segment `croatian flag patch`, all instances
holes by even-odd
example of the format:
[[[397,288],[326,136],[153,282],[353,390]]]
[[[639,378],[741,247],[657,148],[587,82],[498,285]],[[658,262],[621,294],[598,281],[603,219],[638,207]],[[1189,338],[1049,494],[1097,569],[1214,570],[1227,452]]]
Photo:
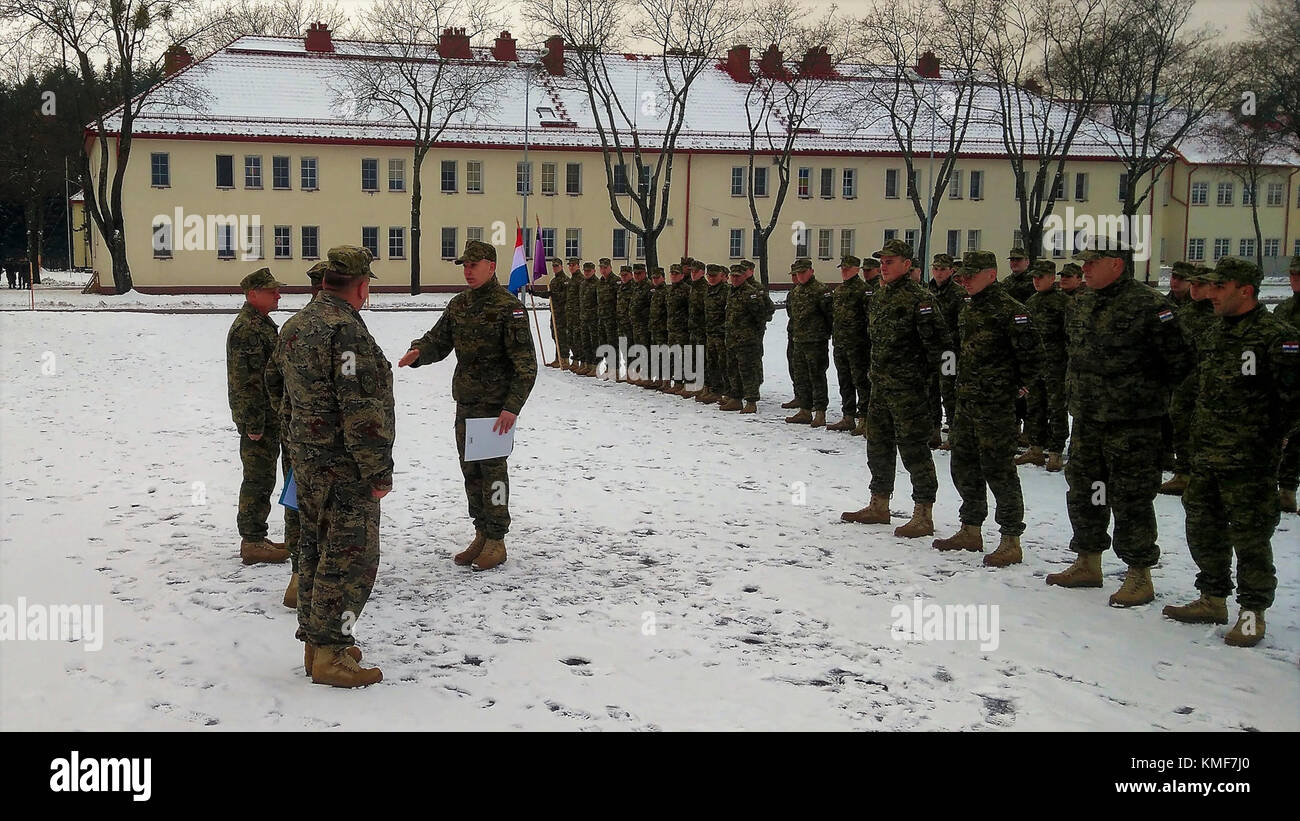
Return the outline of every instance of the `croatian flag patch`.
[[[925,304],[919,307],[919,313],[924,314],[930,314],[933,312],[933,308],[930,304]]]
[[[1291,354],[1300,353],[1300,342],[1296,342],[1284,342],[1282,345],[1282,349],[1283,353],[1289,353]]]
[[[1021,325],[1029,323],[1030,319],[1027,314],[1015,314],[1014,317],[1014,322]]]
[[[1158,313],[1158,317],[1162,322],[1166,322],[1172,319],[1174,315],[1172,311],[1168,309],[1163,309]]]
[[[520,308],[515,308],[517,309],[513,309],[512,317],[516,319],[520,319],[524,318],[525,314],[524,309]]]

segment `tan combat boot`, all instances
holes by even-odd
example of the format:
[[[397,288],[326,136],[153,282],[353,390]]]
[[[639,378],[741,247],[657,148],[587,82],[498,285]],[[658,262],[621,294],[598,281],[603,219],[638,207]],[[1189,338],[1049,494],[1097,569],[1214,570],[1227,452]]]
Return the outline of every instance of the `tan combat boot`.
[[[857,423],[853,430],[851,435],[866,437],[867,420],[865,416],[862,416],[857,418]]]
[[[1018,466],[1026,464],[1030,464],[1038,466],[1044,466],[1046,460],[1042,448],[1036,445],[1029,447],[1025,452],[1019,455],[1014,458],[1014,464]]]
[[[293,572],[285,592],[283,599],[283,605],[288,608],[297,610],[297,600],[298,582],[299,576],[297,572]]]
[[[709,405],[714,404],[718,404],[731,398],[723,395],[712,393],[708,393],[705,399],[696,398],[696,401],[700,401],[704,404]]]
[[[559,367],[566,370],[570,368],[570,360],[566,357],[559,357]]]
[[[932,432],[928,444],[929,449],[934,450],[940,449],[942,445],[942,437],[940,428],[935,428]]]
[[[890,524],[889,496],[872,493],[869,505],[857,511],[846,511],[841,514],[841,521],[865,524]]]
[[[755,414],[757,410],[755,401],[747,401],[738,413],[745,414]]]
[[[1282,512],[1297,513],[1297,500],[1296,489],[1279,489],[1279,501]]]
[[[1261,641],[1265,634],[1265,627],[1264,610],[1250,610],[1242,608],[1239,613],[1238,619],[1234,627],[1224,636],[1224,643],[1231,646],[1240,647],[1253,647]]]
[[[474,561],[472,569],[478,571],[491,569],[505,562],[507,555],[504,540],[492,539],[487,539],[482,550]]]
[[[931,545],[936,549],[942,551],[966,550],[980,552],[984,552],[981,529],[979,525],[963,523],[954,536],[944,539],[935,539]]]
[[[782,404],[779,406],[783,409],[792,409],[800,407],[800,400],[796,398]]]
[[[349,688],[367,686],[381,681],[383,677],[380,668],[362,668],[354,657],[343,648],[317,648],[311,666],[312,683],[325,684],[336,687]]]
[[[1226,605],[1226,598],[1201,593],[1199,598],[1187,604],[1178,606],[1172,605],[1165,606],[1162,610],[1162,615],[1178,622],[1193,624],[1225,624],[1229,621]]]
[[[681,396],[686,389],[683,384],[675,383],[670,383],[670,386],[663,392],[670,395],[674,395]]]
[[[1159,493],[1167,495],[1172,495],[1181,496],[1188,486],[1189,478],[1188,474],[1175,473],[1173,477],[1161,485],[1159,489]]]
[[[1130,607],[1145,604],[1154,600],[1154,591],[1149,569],[1129,566],[1126,572],[1125,578],[1119,590],[1110,596],[1108,601],[1111,606],[1124,607]]]
[[[910,538],[916,538],[934,535],[934,529],[932,514],[932,504],[926,503],[916,503],[911,519],[903,525],[895,529],[894,533],[895,537]]]
[[[1049,574],[1046,578],[1046,584],[1071,588],[1088,587],[1097,588],[1102,586],[1101,553],[1086,553],[1080,552],[1073,563],[1066,570],[1059,573]]]
[[[809,424],[813,419],[812,414],[807,410],[801,408],[797,413],[789,417],[786,417],[784,421],[787,423],[796,424]]]
[[[697,396],[703,392],[703,389],[697,390],[693,390],[684,388],[680,394],[683,399],[691,399]]]
[[[1057,452],[1046,452],[1046,458],[1045,467],[1048,472],[1060,472],[1063,468],[1063,462],[1061,453]]]
[[[1021,563],[1023,559],[1019,536],[1012,536],[1003,534],[995,551],[983,557],[983,565],[989,567],[1004,567],[1009,565]]]
[[[812,419],[809,426],[813,428],[825,427],[826,423],[825,418],[825,410],[818,410],[820,411],[815,411]]]
[[[455,555],[453,559],[454,563],[459,566],[466,566],[470,564],[478,557],[484,548],[486,537],[484,533],[480,531],[476,531],[475,537],[465,550]]]
[[[706,388],[694,397],[695,401],[703,403],[708,403],[711,399],[715,399],[718,397],[712,392],[711,388],[705,387]]]
[[[307,675],[311,675],[316,650],[315,646],[309,643],[304,643],[304,667]],[[346,652],[356,661],[360,661],[362,657],[362,651],[358,646],[352,645],[347,648]]]
[[[262,563],[281,563],[289,559],[289,551],[281,547],[277,547],[265,538],[257,541],[241,540],[240,549],[240,556],[243,564],[248,565]]]
[[[837,422],[826,425],[826,430],[831,431],[853,431],[854,423],[853,417],[845,415]]]
[[[732,398],[728,398],[726,402],[719,405],[719,411],[738,411],[742,410],[742,404],[739,399]]]

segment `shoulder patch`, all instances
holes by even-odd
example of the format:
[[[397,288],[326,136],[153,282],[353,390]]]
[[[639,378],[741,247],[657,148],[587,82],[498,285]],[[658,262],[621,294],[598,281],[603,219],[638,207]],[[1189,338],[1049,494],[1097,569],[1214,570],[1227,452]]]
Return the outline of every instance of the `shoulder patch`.
[[[1030,317],[1026,314],[1022,313],[1018,313],[1013,316],[1015,324],[1022,325],[1028,324],[1030,321]]]
[[[516,319],[521,319],[525,317],[525,313],[524,308],[520,307],[512,310],[512,317]]]
[[[1282,352],[1284,353],[1293,354],[1300,353],[1300,342],[1296,341],[1282,342]]]
[[[1160,310],[1157,315],[1161,322],[1166,322],[1170,320],[1174,317],[1174,313],[1169,308],[1165,308]]]
[[[919,313],[924,315],[933,314],[933,306],[929,303],[923,303],[919,305],[918,310]]]

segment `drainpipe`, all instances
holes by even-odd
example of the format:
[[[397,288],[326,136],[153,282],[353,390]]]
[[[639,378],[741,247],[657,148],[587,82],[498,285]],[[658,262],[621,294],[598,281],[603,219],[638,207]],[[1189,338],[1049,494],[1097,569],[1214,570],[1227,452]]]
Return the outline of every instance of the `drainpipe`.
[[[693,152],[687,152],[687,166],[685,208],[684,245],[683,256],[689,256],[689,238],[690,216],[691,182],[691,169]]]

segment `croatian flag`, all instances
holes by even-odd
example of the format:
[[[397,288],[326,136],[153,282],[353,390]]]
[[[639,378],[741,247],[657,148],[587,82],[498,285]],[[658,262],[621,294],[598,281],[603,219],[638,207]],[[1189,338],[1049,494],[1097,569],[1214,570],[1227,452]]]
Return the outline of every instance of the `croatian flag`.
[[[518,296],[519,292],[530,283],[525,257],[522,228],[517,226],[517,239],[514,252],[508,290],[514,295]]]

